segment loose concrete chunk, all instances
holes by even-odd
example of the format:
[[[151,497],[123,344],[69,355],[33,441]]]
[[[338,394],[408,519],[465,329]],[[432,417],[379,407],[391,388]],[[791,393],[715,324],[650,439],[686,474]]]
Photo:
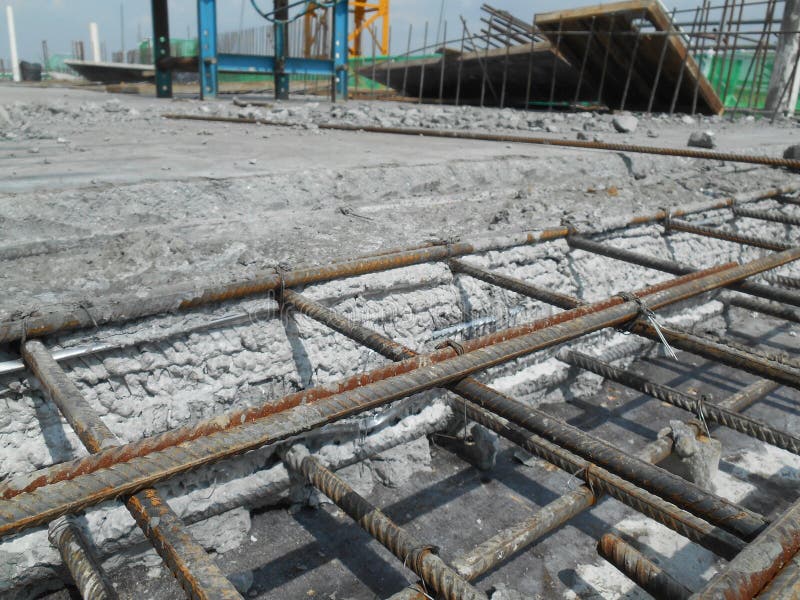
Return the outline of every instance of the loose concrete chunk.
[[[714,133],[711,131],[706,131],[702,132],[693,132],[690,136],[687,145],[690,147],[696,147],[708,149],[713,149],[716,145],[714,138]]]
[[[785,150],[783,154],[783,158],[796,160],[800,159],[800,144],[797,144],[790,146]]]
[[[632,133],[637,129],[638,123],[638,119],[631,115],[622,115],[614,117],[612,124],[616,131],[622,133]]]
[[[702,435],[697,435],[697,430],[694,426],[674,419],[670,424],[671,430],[670,434],[674,441],[674,451],[688,471],[689,479],[696,484],[709,491],[714,491],[714,481],[718,471],[722,445],[718,440]]]

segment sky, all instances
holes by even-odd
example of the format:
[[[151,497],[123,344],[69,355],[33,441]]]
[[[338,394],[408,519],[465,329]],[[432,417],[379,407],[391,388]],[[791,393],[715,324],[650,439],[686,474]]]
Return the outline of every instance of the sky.
[[[149,38],[151,34],[150,0],[0,0],[0,59],[10,57],[5,9],[5,5],[11,5],[14,10],[20,60],[41,61],[43,40],[47,40],[50,53],[70,53],[72,40],[84,40],[87,56],[89,52],[89,22],[94,21],[98,24],[101,42],[105,43],[108,54],[121,48],[123,35],[126,49],[131,49],[139,39]],[[392,52],[397,53],[405,51],[409,25],[413,24],[413,46],[421,46],[425,22],[429,21],[429,40],[433,39],[439,23],[442,0],[391,0]],[[266,23],[253,9],[249,0],[217,0],[219,32],[237,30],[241,21],[244,27],[260,26]],[[534,11],[539,13],[571,6],[596,4],[597,0],[538,0],[489,0],[493,6],[506,10],[525,20],[531,19]],[[484,0],[444,0],[444,18],[448,25],[448,38],[455,38],[460,31],[459,15],[463,15],[473,33],[479,30],[480,7]],[[171,36],[176,37],[196,37],[196,0],[169,0]],[[700,0],[664,0],[668,9],[694,7]],[[265,10],[272,6],[272,0],[254,0]]]

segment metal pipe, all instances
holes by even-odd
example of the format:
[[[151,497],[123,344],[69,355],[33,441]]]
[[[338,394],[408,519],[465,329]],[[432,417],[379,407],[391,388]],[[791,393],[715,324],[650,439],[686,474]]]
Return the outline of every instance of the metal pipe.
[[[787,225],[800,226],[800,217],[785,214],[781,212],[752,209],[734,205],[732,208],[733,212],[738,216],[786,224]]]
[[[48,531],[48,538],[52,545],[56,547],[80,594],[81,598],[88,600],[115,600],[117,595],[100,564],[94,557],[72,516],[64,516],[51,522]]]
[[[366,531],[420,577],[430,587],[447,600],[488,600],[486,596],[464,580],[438,556],[436,546],[423,542],[399,526],[334,473],[326,468],[302,446],[294,446],[285,456],[286,463],[293,470],[303,475],[307,481],[329,498],[344,512],[357,522],[360,527]]]
[[[270,444],[310,430],[328,422],[338,420],[431,388],[446,386],[471,374],[606,327],[613,327],[629,321],[638,314],[639,308],[635,302],[618,303],[609,299],[612,306],[602,309],[584,307],[526,325],[533,332],[474,350],[464,343],[467,353],[430,365],[430,356],[407,360],[391,366],[397,367],[415,360],[425,360],[427,365],[410,372],[363,386],[355,390],[330,396],[315,403],[297,406],[292,410],[189,441],[159,452],[121,462],[111,462],[109,458],[121,450],[123,457],[130,447],[106,450],[90,458],[115,467],[79,475],[69,480],[62,472],[62,482],[52,490],[47,486],[35,489],[44,482],[32,482],[33,491],[0,502],[0,536],[9,535],[121,495],[128,495],[184,472]],[[662,289],[648,298],[651,308],[658,309],[740,279],[800,258],[800,248],[762,258]],[[705,501],[694,503],[697,510],[727,514],[726,520],[735,515],[738,522],[733,527],[746,531],[760,522],[735,506],[697,490]],[[88,459],[83,459],[70,465],[77,468]],[[5,493],[20,491],[7,488]],[[216,418],[224,423],[225,416]]]
[[[679,231],[722,240],[743,245],[748,245],[773,251],[781,251],[791,247],[791,244],[780,242],[770,239],[740,234],[727,230],[716,228],[696,225],[681,221],[671,219],[664,224],[666,232]]]
[[[319,129],[363,132],[470,140],[504,142],[587,149],[607,150],[617,152],[627,152],[746,163],[795,169],[800,169],[800,160],[753,155],[747,155],[680,148],[656,147],[617,143],[524,136],[512,136],[501,134],[495,134],[420,128],[405,128],[326,123],[319,123]],[[161,116],[168,119],[211,121],[247,124],[259,124],[293,128],[297,123],[272,121],[264,119],[178,114],[165,114]]]
[[[626,542],[615,535],[605,533],[598,542],[597,550],[600,555],[657,600],[688,600],[691,594],[688,589]]]
[[[637,373],[619,368],[597,358],[572,350],[564,349],[558,355],[558,359],[576,367],[590,371],[607,379],[624,385],[699,416],[703,419],[720,425],[796,454],[800,454],[800,440],[791,434],[717,405],[688,395],[674,388],[652,382]]]
[[[800,549],[800,499],[767,527],[754,541],[749,544],[735,557],[700,591],[692,596],[693,600],[725,598],[726,600],[749,599],[757,595],[775,576],[783,565],[790,561]]]
[[[724,528],[731,527],[725,520],[729,517],[716,518],[710,514],[720,509],[724,513],[727,509],[712,499],[709,505],[715,507],[708,510],[699,506],[708,500],[700,497],[706,493],[698,489],[688,489],[686,481],[638,459],[632,459],[622,451],[604,441],[556,419],[537,409],[527,408],[516,401],[484,386],[471,378],[466,378],[449,388],[469,401],[484,407],[490,403],[489,410],[574,453],[588,461],[611,471],[641,487],[668,499],[675,504]],[[357,324],[353,324],[332,311],[289,290],[284,299],[306,314],[367,347],[396,361],[414,354],[412,350],[403,348],[388,338]],[[753,516],[752,529],[741,529],[737,524],[728,531],[744,537],[750,536],[763,525],[763,520],[754,514],[748,515],[737,507],[738,519],[746,521]]]
[[[154,489],[144,489],[131,498],[125,499],[125,505],[187,594],[188,598],[215,600],[220,599],[241,600],[241,596],[202,547],[193,537],[180,519]],[[58,408],[89,452],[95,454],[107,448],[117,446],[120,442],[84,398],[74,383],[61,368],[44,345],[37,339],[25,343],[22,348],[24,360],[40,383],[46,394]]]

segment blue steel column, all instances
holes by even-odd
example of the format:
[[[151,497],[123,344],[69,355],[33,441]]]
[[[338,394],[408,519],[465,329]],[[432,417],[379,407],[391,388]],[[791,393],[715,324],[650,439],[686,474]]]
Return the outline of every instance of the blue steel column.
[[[170,70],[161,69],[158,67],[160,60],[170,57],[170,42],[167,0],[151,0],[151,9],[153,28],[153,40],[151,45],[152,57],[155,69],[156,94],[158,98],[172,98],[172,75]]]
[[[339,99],[346,100],[348,93],[348,29],[349,21],[348,4],[347,0],[337,0],[333,9],[333,27],[332,54],[334,70],[334,99]]]
[[[200,82],[200,93],[201,99],[216,97],[218,92],[218,68],[217,45],[217,25],[216,0],[197,0],[198,24],[199,67]]]
[[[286,71],[286,65],[288,42],[288,0],[274,0],[274,15],[275,21],[274,26],[275,66],[274,75],[275,99],[289,99],[289,93],[290,79]]]

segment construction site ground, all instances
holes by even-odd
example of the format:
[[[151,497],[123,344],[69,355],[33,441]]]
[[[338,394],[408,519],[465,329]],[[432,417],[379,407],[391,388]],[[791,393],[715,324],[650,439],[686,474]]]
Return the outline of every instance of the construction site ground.
[[[314,125],[325,122],[445,128],[574,139],[580,131],[606,141],[684,148],[691,132],[713,130],[720,151],[777,156],[800,139],[795,121],[674,116],[641,114],[634,133],[618,133],[612,125],[613,114],[535,112],[360,101],[339,105],[300,97],[266,107],[239,107],[226,98],[204,103],[188,99],[164,100],[83,90],[0,85],[0,314],[4,320],[32,307],[56,304],[88,305],[99,296],[141,294],[165,284],[186,283],[199,287],[243,279],[269,268],[317,264],[385,249],[494,232],[516,232],[569,223],[600,228],[605,221],[796,182],[797,175],[786,170],[746,164],[520,144],[321,130]],[[448,560],[580,484],[577,478],[524,455],[503,441],[494,471],[481,472],[441,447],[436,436],[400,450],[413,472],[396,488],[359,476],[361,465],[350,466],[344,475],[390,515],[421,538],[441,545]],[[252,512],[250,530],[239,546],[216,555],[218,564],[251,598],[373,599],[398,591],[417,578],[330,503],[317,509],[284,507]],[[607,499],[477,582],[495,598],[646,598],[645,594],[596,555],[595,539],[612,530],[651,549],[690,587],[697,590],[711,575],[717,557],[615,501]],[[800,471],[797,457],[720,428],[723,451],[716,492],[770,517],[795,500]],[[673,407],[607,382],[600,391],[578,401],[546,403],[541,407],[634,453],[658,435],[657,427],[687,416]],[[721,399],[755,379],[681,352],[677,362],[665,360],[656,347],[633,364],[638,371],[685,390],[699,385]],[[182,592],[152,551],[113,575],[122,598],[175,598]],[[756,328],[746,312],[737,309],[736,341],[786,352],[796,350],[795,327],[763,317]],[[795,433],[800,428],[799,393],[782,387],[746,413]],[[294,124],[290,127],[166,119],[168,113],[272,118]],[[68,599],[68,589],[47,596]]]

